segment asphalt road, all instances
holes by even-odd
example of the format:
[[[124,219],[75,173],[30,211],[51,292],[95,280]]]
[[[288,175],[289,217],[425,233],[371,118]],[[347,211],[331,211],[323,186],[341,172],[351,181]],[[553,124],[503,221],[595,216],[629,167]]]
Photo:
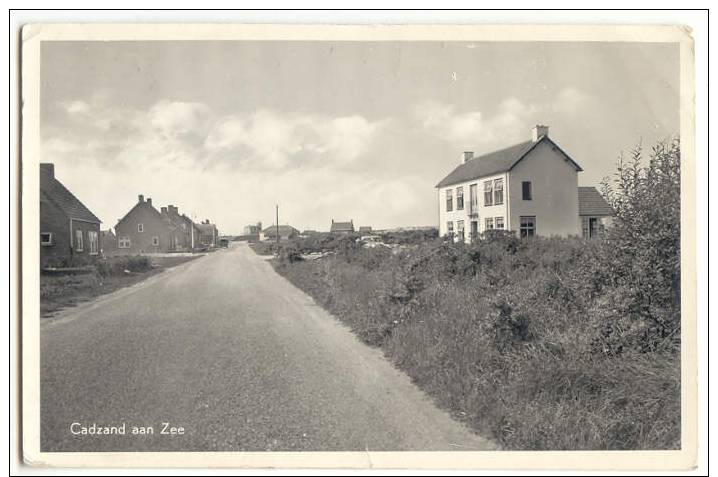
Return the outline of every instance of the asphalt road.
[[[43,451],[321,451],[471,450],[492,449],[492,444],[469,431],[440,410],[378,351],[365,345],[306,295],[273,271],[272,267],[245,245],[241,244],[183,264],[134,286],[64,312],[41,325],[41,447]],[[125,435],[72,434],[93,425],[125,427]],[[153,434],[132,434],[133,426],[139,432],[152,426]]]

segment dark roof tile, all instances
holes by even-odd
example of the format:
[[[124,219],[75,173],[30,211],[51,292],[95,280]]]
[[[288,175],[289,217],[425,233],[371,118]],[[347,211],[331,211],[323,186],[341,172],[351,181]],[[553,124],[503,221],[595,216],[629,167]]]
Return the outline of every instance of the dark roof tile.
[[[475,157],[457,167],[440,182],[435,187],[442,187],[508,171],[510,170],[538,144],[545,140],[557,148],[566,156],[578,171],[582,170],[580,166],[576,163],[551,140],[546,136],[544,136],[536,142],[530,140],[499,150],[480,156]]]
[[[595,187],[578,187],[579,207],[579,216],[612,216],[615,212]]]
[[[353,222],[332,222],[330,230],[331,232],[348,231],[354,231],[354,229]]]
[[[70,218],[96,223],[101,223],[101,220],[96,216],[78,199],[59,181],[54,176],[54,168],[41,167],[40,180],[41,197],[50,201],[63,211]]]

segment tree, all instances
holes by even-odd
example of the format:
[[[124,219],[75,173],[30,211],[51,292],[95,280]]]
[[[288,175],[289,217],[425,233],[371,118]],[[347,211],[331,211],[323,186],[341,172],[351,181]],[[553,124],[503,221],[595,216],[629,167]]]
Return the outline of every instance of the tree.
[[[610,314],[617,321],[605,324],[612,333],[618,330],[634,345],[644,351],[679,345],[680,329],[680,139],[663,140],[653,146],[646,164],[644,160],[644,152],[641,144],[634,149],[627,164],[621,159],[613,180],[604,180],[603,193],[615,211],[613,226],[607,231],[603,256],[603,277],[609,290]]]

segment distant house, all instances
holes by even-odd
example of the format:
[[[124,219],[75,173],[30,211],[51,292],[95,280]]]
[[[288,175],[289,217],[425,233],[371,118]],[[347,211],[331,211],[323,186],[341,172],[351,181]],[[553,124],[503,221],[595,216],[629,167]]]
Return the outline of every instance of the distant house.
[[[117,241],[116,236],[113,232],[111,228],[107,230],[100,230],[100,252],[103,254],[109,254],[115,252],[117,248]]]
[[[200,247],[201,245],[200,237],[201,231],[198,225],[194,223],[191,219],[184,214],[180,214],[177,207],[173,205],[169,205],[166,207],[161,207],[160,214],[167,218],[176,226],[181,229],[180,247],[181,251],[192,251]]]
[[[359,233],[363,235],[367,235],[372,233],[372,227],[370,226],[360,226],[359,229]]]
[[[218,230],[215,224],[211,223],[208,219],[196,225],[200,231],[199,239],[200,243],[204,246],[211,247],[217,247],[219,234]]]
[[[582,235],[587,238],[595,237],[601,235],[607,226],[609,226],[615,213],[613,209],[595,187],[578,187],[579,209],[579,216],[581,220],[582,231]]]
[[[183,251],[184,244],[183,240],[184,234],[181,226],[173,222],[167,214],[162,214],[153,207],[151,198],[144,199],[144,195],[138,195],[138,201],[123,218],[119,220],[115,228],[117,239],[117,253],[124,254],[162,253]]]
[[[311,229],[307,229],[307,230],[302,231],[301,235],[305,236],[309,236],[319,234],[320,232],[316,230]]]
[[[437,184],[439,212],[439,228],[441,236],[450,236],[459,241],[469,241],[490,229],[503,229],[517,231],[521,237],[581,235],[584,218],[588,224],[588,235],[594,219],[605,216],[608,212],[604,206],[579,210],[580,195],[585,202],[598,203],[597,191],[589,192],[578,187],[578,174],[583,169],[549,137],[549,130],[547,126],[538,125],[533,128],[530,140],[476,157],[471,151],[464,152],[462,162]]]
[[[277,233],[279,233],[279,240],[287,240],[295,237],[299,235],[299,231],[295,228],[289,225],[279,225],[278,228],[275,224],[271,226],[267,227],[263,230],[259,240],[265,241],[270,240],[276,240],[277,236]]]
[[[42,266],[74,257],[94,257],[98,255],[100,250],[99,236],[101,221],[55,177],[54,164],[44,162],[40,167],[40,257]]]
[[[336,234],[349,234],[355,231],[353,224],[353,219],[348,222],[335,222],[333,219],[330,228],[330,232]]]
[[[250,236],[254,236],[254,235],[258,236],[262,231],[262,224],[263,223],[259,222],[255,225],[249,225],[245,226],[243,231],[243,235]]]

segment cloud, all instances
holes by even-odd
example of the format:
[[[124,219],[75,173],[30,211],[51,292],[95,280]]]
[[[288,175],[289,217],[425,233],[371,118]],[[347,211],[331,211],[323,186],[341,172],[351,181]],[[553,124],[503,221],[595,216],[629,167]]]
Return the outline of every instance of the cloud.
[[[419,120],[425,132],[439,137],[459,148],[470,146],[488,146],[506,140],[507,132],[518,130],[524,122],[526,117],[531,110],[530,106],[525,105],[515,98],[510,98],[499,104],[496,114],[487,117],[480,111],[457,112],[455,106],[432,101],[426,101],[419,104],[415,109],[415,118]]]
[[[377,167],[365,173],[362,168],[376,159],[369,153],[385,149],[379,144],[389,119],[372,120],[360,115],[307,114],[266,109],[232,114],[218,114],[205,103],[161,100],[144,109],[121,105],[112,107],[106,102],[69,102],[57,106],[64,116],[42,128],[42,161],[55,163],[58,172],[80,196],[104,203],[97,211],[111,227],[117,218],[121,217],[138,194],[183,206],[189,212],[203,213],[232,226],[231,230],[240,230],[245,217],[250,218],[265,204],[264,196],[283,202],[298,226],[320,227],[313,217],[348,214],[359,219],[362,213],[362,203],[377,204],[386,199],[388,188],[401,192],[409,202],[417,194],[417,190],[409,190],[401,183],[403,179],[374,173]],[[93,177],[92,185],[84,185],[82,177]],[[69,179],[62,171],[73,171]]]
[[[359,115],[336,117],[320,115],[282,114],[267,110],[261,110],[253,113],[229,116],[219,120],[208,134],[204,145],[210,157],[233,160],[246,166],[259,167],[266,169],[280,169],[322,164],[332,167],[344,166],[353,162],[363,154],[381,129],[384,121],[371,121]]]
[[[559,92],[553,104],[554,110],[560,113],[572,115],[576,114],[587,108],[592,99],[588,94],[574,88],[566,88]]]
[[[152,106],[147,115],[150,124],[160,133],[169,138],[178,138],[190,136],[205,137],[211,124],[211,110],[207,105],[197,102],[172,102],[164,100],[159,102]]]
[[[65,104],[65,111],[70,115],[80,115],[89,113],[90,109],[89,105],[86,102],[77,100],[78,101],[73,101]]]
[[[479,110],[459,112],[455,106],[432,100],[423,101],[414,107],[414,116],[425,133],[442,139],[457,149],[475,147],[483,151],[520,141],[527,136],[529,130],[535,123],[543,123],[559,117],[574,117],[587,108],[592,100],[590,96],[579,90],[572,88],[567,88],[558,92],[554,98],[544,102],[523,101],[512,96],[501,101],[492,113],[487,114]]]

